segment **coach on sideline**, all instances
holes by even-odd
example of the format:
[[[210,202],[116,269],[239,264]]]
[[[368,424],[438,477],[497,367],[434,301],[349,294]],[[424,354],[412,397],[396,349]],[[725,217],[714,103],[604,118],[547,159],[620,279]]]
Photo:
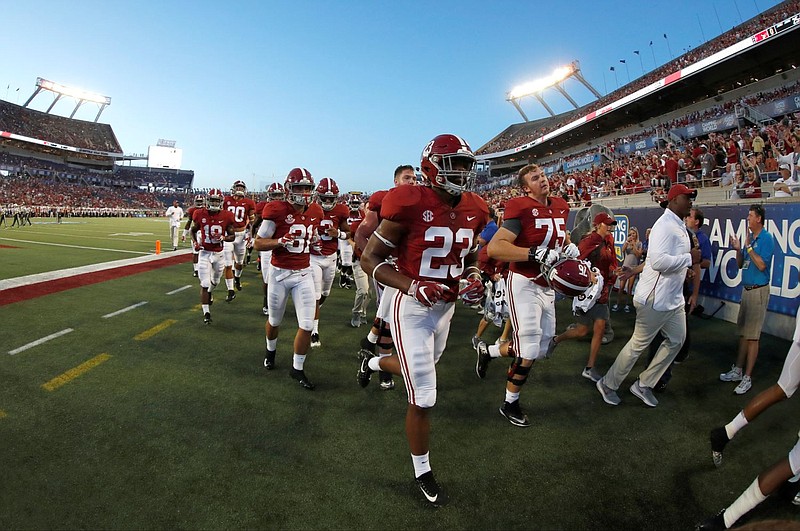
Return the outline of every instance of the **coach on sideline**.
[[[676,184],[669,189],[665,212],[653,225],[650,236],[648,253],[642,274],[634,292],[633,300],[636,311],[635,327],[631,338],[618,355],[613,365],[606,374],[596,385],[604,401],[611,405],[618,405],[621,401],[616,392],[635,364],[638,358],[660,331],[665,337],[652,361],[630,388],[631,392],[650,407],[656,407],[658,402],[651,390],[675,358],[685,339],[686,327],[683,287],[687,269],[701,261],[700,247],[692,248],[683,220],[691,211],[692,201],[698,193],[682,184]]]

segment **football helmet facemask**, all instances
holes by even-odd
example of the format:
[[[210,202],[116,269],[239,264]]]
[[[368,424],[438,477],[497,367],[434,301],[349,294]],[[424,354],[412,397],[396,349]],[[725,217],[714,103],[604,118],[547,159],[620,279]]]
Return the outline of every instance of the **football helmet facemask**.
[[[209,212],[219,212],[222,208],[224,200],[224,196],[223,192],[219,189],[214,188],[209,191],[206,197],[206,207]]]
[[[197,194],[194,198],[194,206],[197,208],[201,208],[205,206],[205,196],[201,194]]]
[[[351,191],[347,203],[349,208],[353,211],[357,210],[361,207],[362,201],[363,192],[357,191]]]
[[[269,201],[282,200],[285,198],[285,194],[283,186],[279,182],[274,182],[267,187],[267,193]]]
[[[238,180],[234,182],[231,190],[233,196],[240,198],[245,197],[247,189],[245,182]]]
[[[314,183],[313,178],[308,170],[301,168],[294,168],[289,173],[286,179],[284,187],[287,199],[290,203],[301,206],[306,206],[310,204],[313,198],[314,192]]]
[[[334,180],[329,178],[323,178],[320,182],[316,189],[316,200],[325,211],[329,211],[334,208],[338,200],[339,194],[339,190],[338,186]]]
[[[448,134],[442,134],[431,140],[422,152],[420,168],[423,174],[431,186],[441,188],[453,195],[459,195],[469,187],[475,175],[475,156],[466,141],[456,135]]]

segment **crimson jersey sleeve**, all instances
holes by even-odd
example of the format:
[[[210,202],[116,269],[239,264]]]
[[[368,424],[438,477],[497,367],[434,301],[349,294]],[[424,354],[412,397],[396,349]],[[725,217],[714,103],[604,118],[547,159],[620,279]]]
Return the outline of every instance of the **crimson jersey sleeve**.
[[[566,223],[569,212],[569,207],[566,201],[558,197],[549,197],[546,205],[539,202],[528,196],[524,196],[510,199],[507,203],[504,216],[505,220],[517,220],[520,231],[513,244],[522,247],[545,247],[551,249],[561,250],[564,246],[567,233],[566,228]],[[510,270],[533,279],[538,285],[547,286],[546,282],[541,276],[541,270],[537,262],[528,261],[510,263]]]
[[[381,190],[383,191],[378,191],[372,194],[370,197],[367,208],[371,211],[374,211],[380,214],[382,204],[383,200],[389,191],[385,190]]]
[[[288,234],[292,234],[295,243],[288,247],[278,247],[273,250],[271,263],[276,267],[295,270],[308,268],[310,264],[309,256],[311,243],[318,230],[323,217],[323,211],[316,203],[312,203],[304,211],[298,212],[291,203],[284,201],[273,201],[266,204],[262,213],[262,219],[275,222],[275,232],[271,238],[279,239]]]
[[[457,205],[453,206],[443,200],[434,189],[422,186],[399,186],[389,191],[383,200],[380,213],[382,218],[403,225],[405,232],[402,242],[396,242],[398,250],[397,265],[401,272],[412,279],[437,281],[450,287],[444,298],[448,301],[455,300],[458,290],[458,283],[464,271],[464,259],[471,250],[478,235],[488,221],[488,208],[483,200],[477,195],[467,192],[462,195]]]

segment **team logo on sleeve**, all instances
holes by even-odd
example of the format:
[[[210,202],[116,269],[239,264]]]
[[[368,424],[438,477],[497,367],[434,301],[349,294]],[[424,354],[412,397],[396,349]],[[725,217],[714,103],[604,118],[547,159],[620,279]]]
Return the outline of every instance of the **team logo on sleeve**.
[[[533,208],[531,212],[534,217],[538,217],[539,215],[539,213],[538,208]]]
[[[290,225],[294,223],[294,218],[292,214],[286,215],[285,222]]]
[[[425,222],[429,223],[433,221],[434,217],[433,212],[430,210],[425,210],[422,214],[422,218]]]

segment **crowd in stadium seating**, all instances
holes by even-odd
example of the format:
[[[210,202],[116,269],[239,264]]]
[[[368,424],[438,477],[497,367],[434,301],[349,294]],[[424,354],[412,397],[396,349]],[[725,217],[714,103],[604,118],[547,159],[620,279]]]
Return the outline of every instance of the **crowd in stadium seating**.
[[[110,125],[67,118],[46,113],[26,108],[4,101],[0,101],[0,130],[39,140],[43,140],[72,147],[81,148],[104,152],[121,153],[122,150]]]
[[[780,21],[800,10],[800,0],[793,0],[784,3],[730,30],[652,71],[622,87],[577,110],[555,117],[544,126],[536,122],[527,127],[523,126],[510,127],[499,136],[478,150],[478,154],[496,153],[522,145],[563,126],[579,117],[601,109],[606,105],[651,84],[667,75],[713,54],[764,28]]]

